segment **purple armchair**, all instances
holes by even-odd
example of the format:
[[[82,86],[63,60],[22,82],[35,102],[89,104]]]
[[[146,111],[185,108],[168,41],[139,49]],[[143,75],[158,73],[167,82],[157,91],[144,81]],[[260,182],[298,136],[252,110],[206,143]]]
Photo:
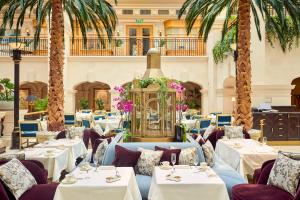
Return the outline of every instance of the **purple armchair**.
[[[47,184],[47,171],[46,171],[41,163],[37,161],[25,160],[21,160],[22,164],[31,172],[37,183],[37,185],[35,185],[29,190],[24,193],[19,199],[22,200],[53,200],[55,193],[58,184],[56,183]],[[3,200],[8,200],[15,199],[4,183],[0,180],[0,199]],[[8,161],[0,161],[0,165],[4,164]]]
[[[300,198],[300,187],[298,186],[297,192],[295,197],[294,197],[289,193],[277,187],[273,186],[267,185],[268,178],[275,161],[276,160],[270,160],[272,161],[268,161],[263,164],[261,169],[260,170],[256,170],[255,175],[259,177],[256,178],[257,181],[256,184],[240,184],[233,187],[232,192],[232,200],[299,200]]]
[[[59,132],[56,137],[57,141],[59,139],[65,139],[66,137],[66,130],[62,130],[64,131]]]

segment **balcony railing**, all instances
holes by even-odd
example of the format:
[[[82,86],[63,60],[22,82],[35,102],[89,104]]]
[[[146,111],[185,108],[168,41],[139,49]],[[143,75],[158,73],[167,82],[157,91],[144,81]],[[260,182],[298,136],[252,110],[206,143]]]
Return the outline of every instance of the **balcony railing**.
[[[150,37],[118,37],[110,40],[106,39],[100,40],[97,38],[88,38],[85,46],[83,38],[74,38],[73,42],[71,41],[70,55],[73,56],[141,56],[146,55],[147,51],[151,48],[156,48],[160,50],[162,56],[202,56],[206,55],[206,47],[204,42],[202,38],[192,37],[160,37],[156,38]]]
[[[48,39],[46,38],[41,38],[39,39],[39,43],[36,49],[34,49],[34,38],[32,37],[20,37],[16,38],[15,36],[3,36],[5,37],[0,37],[0,56],[10,56],[12,52],[12,50],[10,46],[10,43],[20,43],[24,44],[24,50],[28,53],[24,53],[23,55],[30,56],[47,56],[48,54]]]
[[[97,37],[93,38],[89,37],[85,46],[82,38],[74,38],[74,40],[70,39],[70,56],[145,56],[150,48],[156,48],[160,50],[162,56],[206,56],[206,45],[202,38],[194,37],[160,37],[156,38],[150,37],[145,37],[141,38],[135,37],[119,37],[110,39],[106,38],[99,40]],[[39,43],[36,49],[34,49],[34,38],[30,37],[18,37],[18,39],[14,36],[9,37],[5,36],[0,38],[0,56],[10,56],[12,50],[9,44],[17,42],[24,44],[24,50],[31,53],[22,54],[26,56],[48,56],[48,38],[40,38]]]

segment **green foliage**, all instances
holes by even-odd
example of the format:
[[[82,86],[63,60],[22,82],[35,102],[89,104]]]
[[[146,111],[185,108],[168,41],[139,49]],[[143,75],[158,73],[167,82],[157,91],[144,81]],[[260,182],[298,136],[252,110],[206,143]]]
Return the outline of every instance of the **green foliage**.
[[[224,39],[225,35],[228,31],[228,29],[231,17],[235,14],[235,11],[238,6],[238,0],[214,0],[216,1],[208,0],[186,0],[182,6],[178,14],[179,19],[187,12],[185,18],[187,34],[190,34],[195,23],[197,21],[201,18],[201,24],[199,30],[199,36],[203,36],[205,41],[206,41],[216,19],[221,13],[221,12],[225,11],[225,19],[223,25],[222,35],[222,39]],[[290,16],[291,20],[291,26],[295,29],[295,33],[298,35],[300,32],[300,1],[271,1],[255,0],[251,0],[250,3],[252,13],[256,29],[259,39],[261,39],[260,21],[259,14],[261,14],[266,22],[270,25],[274,27],[276,37],[277,37],[281,45],[282,50],[285,51],[285,33],[287,29],[289,21],[285,20],[286,16]],[[274,16],[278,18],[278,22],[277,24],[273,17]]]
[[[43,111],[47,110],[48,103],[48,99],[47,97],[43,99],[39,99],[35,101],[34,106],[35,111]]]
[[[130,129],[126,129],[123,134],[123,141],[125,142],[129,142],[131,137],[132,137],[132,133],[128,130]]]
[[[159,43],[159,47],[164,47],[166,43],[167,42],[163,39],[160,39]]]
[[[5,78],[1,79],[0,80],[0,84],[4,86],[5,91],[2,93],[0,93],[0,101],[13,101],[14,99],[14,84],[9,80],[11,79]]]
[[[169,79],[165,77],[160,77],[162,78],[153,78],[143,79],[139,81],[139,84],[141,88],[146,88],[150,85],[155,83],[159,85],[160,89],[159,87],[158,95],[160,103],[162,106],[165,105],[167,99],[168,85],[168,81]]]
[[[115,42],[116,47],[121,47],[123,45],[123,41],[120,39],[116,39]]]
[[[195,100],[191,100],[187,102],[186,103],[189,109],[196,109],[197,107],[196,101]]]
[[[104,101],[100,98],[98,99],[96,99],[95,103],[96,103],[98,110],[103,110],[104,108]]]
[[[234,51],[231,47],[231,43],[232,44],[236,43],[236,34],[237,34],[236,30],[236,26],[233,27],[233,28],[229,30],[230,31],[226,33],[223,40],[218,41],[213,48],[213,57],[216,64],[220,63],[218,62],[223,62],[223,61],[228,55]]]
[[[74,39],[74,34],[76,30],[76,23],[78,23],[82,36],[83,36],[84,46],[86,46],[87,40],[87,31],[90,29],[94,29],[101,42],[104,43],[103,36],[107,35],[110,40],[117,24],[117,16],[113,7],[110,3],[104,0],[64,0],[62,1],[64,12],[69,20],[72,31],[72,39]],[[17,33],[23,25],[28,13],[29,18],[33,16],[36,20],[36,30],[34,34],[34,47],[37,48],[39,41],[42,25],[48,17],[49,21],[48,23],[51,27],[50,19],[51,21],[52,1],[50,0],[29,0],[25,1],[23,0],[19,1],[11,0],[2,0],[0,3],[0,12],[3,16],[2,23],[0,29],[0,35],[2,35],[7,27],[10,28],[16,27]],[[117,0],[113,1],[117,4]]]
[[[81,99],[80,100],[80,108],[83,109],[88,109],[89,108],[89,104],[88,99],[84,98],[83,98]]]
[[[280,44],[282,47],[282,49],[288,49],[290,52],[294,46],[298,47],[299,33],[295,27],[294,28],[293,23],[291,17],[286,17],[285,20],[287,25],[286,29],[283,30],[283,33],[285,36]],[[271,21],[267,19],[265,28],[266,32],[266,38],[272,47],[274,47],[274,43],[279,40],[278,36],[276,33],[276,29],[272,23],[268,23]],[[274,22],[279,25],[280,23],[280,21],[278,17],[273,17]]]

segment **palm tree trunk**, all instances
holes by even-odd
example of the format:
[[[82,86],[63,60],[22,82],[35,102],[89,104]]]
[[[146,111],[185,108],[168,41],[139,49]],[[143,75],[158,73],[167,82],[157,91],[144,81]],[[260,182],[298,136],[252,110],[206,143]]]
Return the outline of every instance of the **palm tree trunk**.
[[[51,21],[50,58],[49,86],[48,101],[48,130],[55,131],[63,129],[64,125],[64,96],[63,77],[64,55],[64,21],[63,15],[62,0],[52,0],[52,17]]]
[[[250,0],[239,0],[238,5],[238,40],[237,49],[238,53],[237,66],[237,77],[236,90],[237,96],[236,119],[236,124],[244,123],[247,130],[251,128],[253,123],[251,108],[251,73],[250,50],[250,39],[251,35],[250,28],[251,17],[250,6]]]

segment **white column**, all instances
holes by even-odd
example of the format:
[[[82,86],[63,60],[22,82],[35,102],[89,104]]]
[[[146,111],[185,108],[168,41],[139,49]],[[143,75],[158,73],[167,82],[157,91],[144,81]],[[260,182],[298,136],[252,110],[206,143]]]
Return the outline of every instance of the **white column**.
[[[212,50],[216,42],[220,37],[221,33],[220,24],[217,20],[209,35],[206,43],[206,47],[208,59],[208,75],[207,73],[208,79],[208,89],[207,93],[208,101],[208,105],[207,113],[219,111],[217,107],[217,73],[216,64],[214,63]]]
[[[64,67],[63,72],[64,96],[64,108],[65,113],[71,113],[75,111],[75,99],[73,93],[73,86],[71,85],[71,81],[69,81],[68,72],[69,71],[68,66],[68,59],[70,51],[70,38],[72,34],[71,31],[70,23],[68,17],[66,13],[64,13],[64,46],[65,44],[64,53]]]

